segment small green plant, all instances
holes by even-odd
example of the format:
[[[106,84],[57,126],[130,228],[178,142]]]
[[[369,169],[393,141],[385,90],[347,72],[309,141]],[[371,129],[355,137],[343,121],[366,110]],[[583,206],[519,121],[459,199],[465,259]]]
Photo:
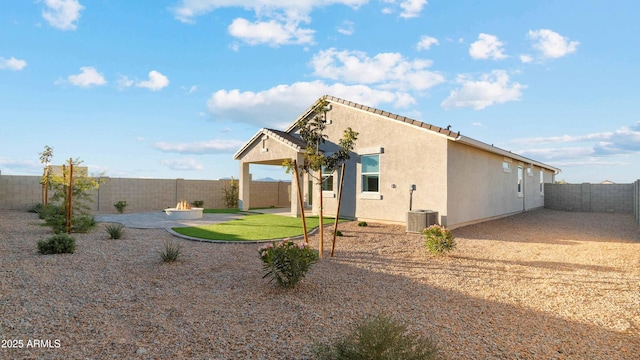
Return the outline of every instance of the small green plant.
[[[314,344],[314,352],[317,359],[326,360],[345,360],[356,359],[389,360],[401,359],[410,360],[424,360],[439,359],[440,351],[433,339],[428,337],[423,337],[408,332],[406,325],[386,316],[379,315],[365,321],[349,334],[332,344]]]
[[[289,240],[285,240],[279,243],[273,242],[260,248],[259,251],[260,257],[263,263],[264,278],[270,277],[270,282],[275,280],[278,285],[285,288],[294,288],[299,281],[304,277],[312,265],[317,262],[319,256],[316,250],[310,249],[308,245],[304,243],[296,244]]]
[[[425,237],[425,244],[429,252],[438,255],[447,253],[454,250],[456,246],[455,239],[451,231],[442,226],[436,225],[432,225],[421,232]]]
[[[363,221],[359,221],[357,225],[360,227],[366,227],[368,226],[367,222]]]
[[[118,213],[123,213],[124,211],[124,210],[128,204],[127,201],[121,200],[114,204],[114,207],[117,209]]]
[[[161,259],[165,262],[174,262],[182,256],[182,248],[180,244],[171,240],[165,240],[162,248],[160,252]]]
[[[95,217],[91,215],[82,215],[78,216],[74,216],[72,219],[72,232],[79,233],[86,233],[94,227],[96,226]]]
[[[50,204],[48,205],[42,205],[38,207],[34,208],[37,212],[40,219],[45,219],[51,216],[58,214],[62,215],[64,218],[64,208],[60,206]]]
[[[110,235],[110,239],[119,239],[122,237],[124,230],[124,226],[120,224],[115,224],[111,225],[106,225],[105,228],[106,232]]]
[[[70,236],[67,234],[57,234],[45,240],[40,240],[38,243],[38,249],[41,254],[52,254],[71,253],[75,253],[75,238]]]
[[[225,180],[223,191],[223,200],[227,208],[238,208],[239,186],[239,182],[232,177],[231,178],[228,185]]]
[[[198,208],[202,208],[204,203],[204,201],[200,200],[196,200],[191,203],[193,207]]]
[[[336,236],[343,236],[343,233],[339,230],[338,229],[335,233]]]

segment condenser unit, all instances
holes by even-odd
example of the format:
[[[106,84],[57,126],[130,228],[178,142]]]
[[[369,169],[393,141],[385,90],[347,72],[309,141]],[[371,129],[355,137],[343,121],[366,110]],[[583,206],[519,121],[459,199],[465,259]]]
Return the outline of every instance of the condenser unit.
[[[427,227],[438,223],[438,212],[427,210],[416,210],[407,212],[407,232],[418,233],[422,232]]]

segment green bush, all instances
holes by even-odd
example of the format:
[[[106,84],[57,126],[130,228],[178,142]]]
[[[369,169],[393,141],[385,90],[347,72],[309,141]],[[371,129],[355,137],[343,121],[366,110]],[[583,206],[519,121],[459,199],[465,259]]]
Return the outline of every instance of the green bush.
[[[116,224],[112,225],[106,225],[105,228],[106,232],[110,235],[110,239],[119,239],[122,237],[124,230],[124,226],[120,224]]]
[[[70,236],[66,234],[57,234],[46,240],[40,240],[38,243],[38,249],[41,254],[52,254],[71,253],[75,253],[75,238]]]
[[[366,227],[368,226],[367,222],[363,221],[359,221],[357,225],[360,227]]]
[[[182,248],[180,244],[171,240],[167,240],[163,242],[163,246],[160,252],[161,259],[165,262],[174,262],[178,260],[182,255]]]
[[[385,316],[379,315],[364,322],[348,335],[329,345],[323,344],[314,344],[314,352],[317,359],[326,360],[348,360],[352,359],[373,360],[394,360],[398,359],[411,360],[422,360],[439,359],[440,351],[432,338],[427,338],[408,333],[407,326]]]
[[[72,219],[72,232],[77,233],[85,233],[92,229],[96,224],[95,217],[91,215],[82,215],[78,216],[74,216]]]
[[[40,212],[44,205],[42,203],[38,203],[32,206],[32,207],[28,209],[28,212],[33,213],[39,214],[38,213]]]
[[[192,206],[196,208],[202,208],[204,203],[204,201],[200,200],[196,200],[192,202]]]
[[[335,235],[338,236],[343,236],[343,234],[340,230],[336,230],[338,231],[335,231]]]
[[[64,208],[61,206],[53,205],[49,204],[47,205],[43,205],[39,204],[41,206],[39,206],[34,207],[35,212],[36,210],[40,219],[45,219],[45,220],[49,217],[56,215],[62,215],[63,218],[64,216]]]
[[[263,278],[270,277],[270,282],[275,280],[279,286],[287,288],[294,288],[297,283],[304,277],[312,265],[318,261],[318,252],[309,248],[307,244],[302,243],[296,244],[289,240],[285,240],[280,243],[273,242],[260,248],[259,251],[260,257],[263,263],[263,267],[264,273]]]
[[[124,210],[128,204],[127,201],[120,200],[114,204],[114,207],[117,209],[118,213],[123,213],[124,211]]]
[[[421,232],[425,237],[425,245],[430,253],[438,255],[447,253],[454,250],[456,246],[455,238],[454,237],[450,230],[438,225],[431,225],[426,229]]]

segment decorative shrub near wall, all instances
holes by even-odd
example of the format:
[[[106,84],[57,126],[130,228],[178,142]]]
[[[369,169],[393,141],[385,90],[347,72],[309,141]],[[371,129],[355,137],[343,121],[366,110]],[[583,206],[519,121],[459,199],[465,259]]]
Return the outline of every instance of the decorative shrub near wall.
[[[450,230],[438,225],[432,225],[421,232],[425,238],[425,244],[427,248],[430,253],[438,255],[447,253],[454,250],[456,246],[455,238],[454,237]]]

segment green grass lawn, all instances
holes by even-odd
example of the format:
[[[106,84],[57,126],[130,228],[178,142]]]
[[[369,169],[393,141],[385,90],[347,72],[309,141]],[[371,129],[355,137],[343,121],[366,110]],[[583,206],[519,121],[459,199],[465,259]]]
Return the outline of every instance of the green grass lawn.
[[[240,212],[242,211],[237,208],[223,208],[219,209],[205,209],[204,208],[203,213],[228,213],[235,214]]]
[[[177,227],[172,229],[178,233],[193,237],[209,240],[244,241],[248,241],[278,239],[303,235],[301,218],[290,217],[270,214],[249,214],[240,218],[223,223],[208,225],[189,227]],[[310,230],[318,226],[319,222],[318,217],[306,217],[307,229]],[[323,218],[325,225],[334,223],[334,218]]]

